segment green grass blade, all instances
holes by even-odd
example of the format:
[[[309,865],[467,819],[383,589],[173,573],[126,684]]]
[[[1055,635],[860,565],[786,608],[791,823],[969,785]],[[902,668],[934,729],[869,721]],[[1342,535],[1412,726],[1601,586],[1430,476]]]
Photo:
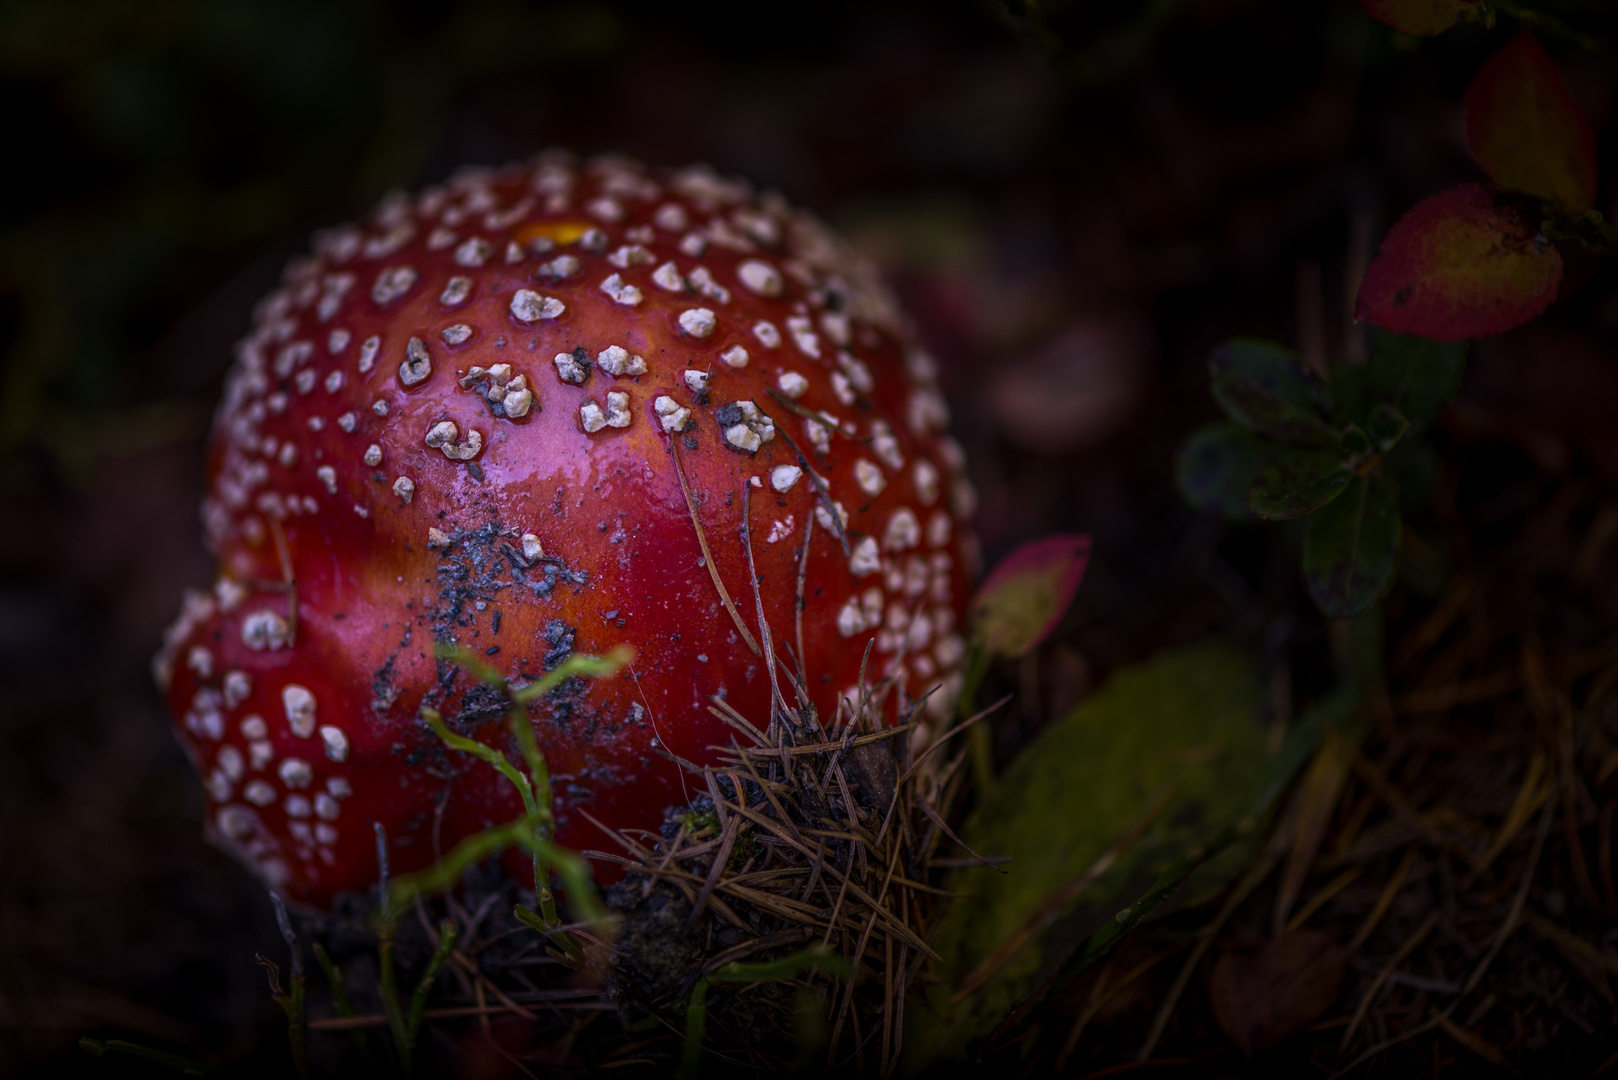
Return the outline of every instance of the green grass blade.
[[[491,765],[516,786],[523,799],[528,814],[536,817],[539,813],[534,790],[528,778],[515,768],[501,752],[485,744],[450,731],[437,711],[424,707],[421,712],[422,718],[445,745],[453,749],[470,754]]]
[[[701,978],[692,990],[687,1009],[685,1033],[680,1066],[677,1074],[678,1080],[694,1080],[699,1075],[702,1043],[705,1037],[706,1021],[706,996],[710,981],[706,978]]]
[[[628,645],[619,645],[603,655],[599,656],[577,654],[569,657],[537,681],[515,692],[513,697],[517,702],[525,704],[538,698],[549,692],[568,678],[582,676],[601,678],[614,674],[633,659],[634,652]]]
[[[518,846],[533,850],[532,819],[523,817],[472,835],[461,841],[435,865],[408,874],[396,875],[388,883],[387,901],[380,915],[384,924],[393,925],[418,896],[437,894],[453,887],[470,867],[503,849]]]
[[[348,996],[341,971],[333,961],[321,943],[315,941],[311,947],[331,991],[334,1005],[340,1017],[351,1018],[357,1015]],[[349,1031],[350,1040],[361,1055],[369,1062],[371,1058],[368,1044],[361,1029],[356,1028]]]
[[[773,960],[753,963],[732,962],[714,971],[707,977],[712,983],[778,981],[793,978],[808,970],[816,970],[840,979],[848,979],[852,971],[844,959],[824,944],[817,944],[799,952]]]
[[[441,923],[439,944],[413,994],[406,1030],[406,1034],[412,1050],[416,1042],[426,1004],[431,988],[453,949],[456,939],[454,923],[446,919]]]
[[[697,981],[687,1005],[685,1037],[678,1076],[682,1080],[693,1080],[700,1072],[701,1049],[706,1029],[706,997],[711,983],[750,983],[791,979],[807,971],[816,970],[844,980],[852,976],[851,968],[841,956],[821,942],[800,951],[774,960],[751,963],[733,962],[722,967]]]
[[[500,672],[488,664],[482,657],[461,645],[451,642],[437,642],[434,648],[435,656],[440,659],[450,661],[468,670],[481,682],[502,689],[506,687],[506,680]]]
[[[100,1040],[86,1037],[78,1040],[79,1047],[86,1054],[98,1058],[109,1052],[142,1058],[173,1069],[189,1076],[203,1077],[211,1074],[212,1070],[194,1060],[125,1040]]]
[[[379,990],[400,1069],[407,1076],[411,1071],[411,1045],[405,1015],[399,1000],[394,963],[394,948],[392,938],[393,921],[385,923],[379,934]]]

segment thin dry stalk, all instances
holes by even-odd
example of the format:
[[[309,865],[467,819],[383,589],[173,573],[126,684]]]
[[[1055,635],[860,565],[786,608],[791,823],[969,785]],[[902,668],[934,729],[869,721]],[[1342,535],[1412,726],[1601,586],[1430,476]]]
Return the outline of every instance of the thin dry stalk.
[[[676,471],[698,541],[704,556],[704,563],[727,611],[736,625],[744,640],[755,655],[763,656],[759,645],[741,617],[720,576],[709,546],[696,503],[685,474],[678,440],[672,440],[670,444]]]

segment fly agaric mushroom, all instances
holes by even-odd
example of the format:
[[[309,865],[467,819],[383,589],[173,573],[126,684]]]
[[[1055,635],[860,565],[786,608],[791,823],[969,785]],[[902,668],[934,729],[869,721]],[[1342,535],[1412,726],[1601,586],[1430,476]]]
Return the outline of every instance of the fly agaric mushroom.
[[[229,376],[210,447],[204,523],[220,567],[213,593],[189,593],[155,663],[184,742],[205,780],[208,833],[289,897],[317,906],[376,882],[375,822],[385,827],[395,870],[427,866],[464,836],[520,815],[518,795],[497,773],[446,751],[418,716],[430,704],[458,731],[499,743],[505,696],[434,656],[436,642],[472,649],[519,687],[572,654],[632,645],[636,659],[612,681],[567,683],[529,709],[554,780],[559,842],[579,848],[599,839],[581,809],[610,827],[657,827],[666,807],[687,801],[679,769],[658,748],[699,763],[731,735],[709,709],[715,695],[761,727],[771,715],[760,608],[785,671],[798,669],[822,718],[856,687],[868,642],[873,680],[892,674],[900,697],[946,707],[959,682],[972,498],[929,360],[872,274],[811,217],[701,167],[656,175],[616,158],[586,165],[551,153],[524,167],[464,171],[444,186],[386,198],[367,225],[326,230],[260,307]]]

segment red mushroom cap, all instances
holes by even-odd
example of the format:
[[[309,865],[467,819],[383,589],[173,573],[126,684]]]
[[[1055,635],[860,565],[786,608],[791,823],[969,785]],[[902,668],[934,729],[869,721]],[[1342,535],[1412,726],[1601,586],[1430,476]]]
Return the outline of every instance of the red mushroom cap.
[[[810,695],[822,718],[835,714],[873,640],[872,679],[894,672],[902,696],[947,706],[959,681],[972,500],[930,362],[871,273],[810,216],[698,167],[655,176],[629,162],[546,155],[526,167],[465,171],[443,187],[386,198],[368,225],[327,230],[258,309],[254,331],[239,345],[211,441],[204,520],[221,572],[212,594],[189,594],[156,662],[180,731],[205,781],[210,835],[293,899],[317,906],[377,880],[373,822],[385,826],[396,871],[427,865],[466,835],[520,815],[518,794],[489,767],[447,751],[418,717],[424,704],[441,710],[452,728],[503,746],[502,696],[434,655],[435,642],[456,642],[522,686],[574,653],[632,645],[635,661],[611,681],[572,681],[529,709],[554,779],[559,842],[579,848],[602,842],[580,808],[612,827],[653,828],[688,795],[678,768],[653,747],[700,762],[733,736],[709,710],[715,694],[760,726],[769,720],[770,690],[747,559],[750,540],[761,606],[783,663],[797,652],[797,582],[809,523],[801,634]],[[693,506],[713,559],[703,556]]]

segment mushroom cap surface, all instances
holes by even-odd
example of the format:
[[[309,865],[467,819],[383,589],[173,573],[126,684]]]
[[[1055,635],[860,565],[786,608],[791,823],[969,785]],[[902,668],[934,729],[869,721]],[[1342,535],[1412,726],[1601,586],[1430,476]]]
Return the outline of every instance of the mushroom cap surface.
[[[631,645],[634,661],[610,680],[571,680],[527,709],[552,775],[559,842],[574,849],[612,846],[581,810],[611,827],[653,829],[694,791],[665,752],[700,763],[736,735],[710,712],[716,695],[761,728],[771,712],[759,607],[783,671],[797,671],[800,622],[807,693],[823,720],[856,685],[868,643],[871,681],[895,674],[889,721],[930,691],[936,716],[958,688],[971,546],[971,495],[929,360],[874,274],[810,216],[701,167],[657,174],[617,158],[584,163],[552,153],[520,167],[466,170],[443,186],[385,200],[367,224],[325,231],[258,308],[252,332],[239,344],[210,442],[204,522],[220,568],[213,591],[189,593],[155,663],[183,740],[205,781],[208,833],[291,899],[320,907],[377,881],[374,823],[385,827],[394,873],[429,865],[467,835],[520,815],[518,793],[488,765],[445,748],[419,718],[423,705],[439,709],[452,729],[518,756],[506,732],[502,694],[434,654],[437,642],[460,644],[521,687],[572,655]]]

